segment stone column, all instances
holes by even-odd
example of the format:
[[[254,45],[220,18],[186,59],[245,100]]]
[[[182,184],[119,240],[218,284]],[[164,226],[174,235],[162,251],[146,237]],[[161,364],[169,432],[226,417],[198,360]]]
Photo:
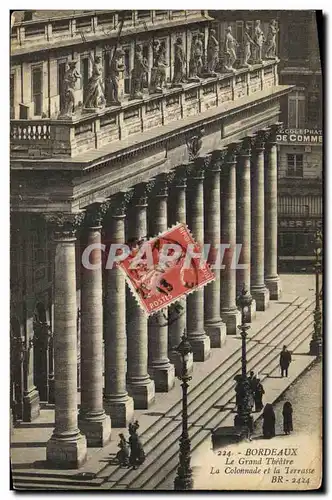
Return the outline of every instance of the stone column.
[[[87,440],[79,431],[77,413],[78,400],[77,393],[77,340],[76,321],[77,309],[76,300],[75,229],[76,225],[82,221],[82,214],[65,216],[60,214],[58,218],[54,217],[53,222],[57,223],[58,228],[54,238],[56,243],[55,260],[54,285],[54,357],[55,379],[54,383],[55,397],[55,428],[51,437],[47,444],[46,451],[47,460],[58,468],[78,468],[86,461],[87,453]]]
[[[145,314],[138,305],[129,288],[127,288],[127,357],[128,361],[127,374],[127,382],[129,394],[134,399],[134,409],[148,409],[155,400],[155,385],[148,373],[148,325],[147,318]],[[150,182],[136,186],[130,212],[128,216],[128,241],[139,240],[147,237],[147,215],[148,193],[151,189],[154,183]]]
[[[221,210],[221,240],[222,244],[230,246],[225,250],[222,262],[221,279],[221,316],[227,327],[227,334],[237,334],[237,327],[240,323],[241,319],[240,314],[236,306],[236,272],[234,258],[236,239],[236,155],[239,149],[239,144],[231,144],[228,148],[223,167],[221,202],[222,209]]]
[[[209,258],[212,267],[215,262],[217,253],[220,249],[221,237],[220,200],[220,176],[222,157],[221,159],[222,152],[217,151],[212,154],[212,157],[207,169],[207,173],[205,183],[204,203],[205,215],[204,221],[205,225],[205,244],[211,244]],[[222,321],[220,314],[220,268],[214,268],[215,280],[207,285],[204,290],[204,299],[205,329],[207,334],[210,338],[211,346],[213,348],[221,347],[226,338],[226,325]]]
[[[237,296],[240,294],[244,285],[250,295],[251,271],[251,186],[250,169],[251,145],[252,139],[248,137],[243,140],[242,146],[239,152],[237,168],[237,211],[236,215],[237,227],[237,244],[242,246],[238,248],[239,254],[238,264],[245,267],[236,269],[237,285]],[[248,312],[246,321],[250,322],[256,317],[256,303],[254,298]]]
[[[188,185],[187,214],[188,226],[198,244],[202,245],[203,252],[204,236],[204,173],[207,159],[203,158],[199,158],[189,166]],[[206,334],[204,328],[204,288],[199,289],[187,296],[187,326],[188,336],[194,355],[194,361],[204,361],[210,357],[210,339]]]
[[[156,392],[167,392],[173,388],[175,380],[175,370],[168,357],[168,317],[167,308],[160,311],[149,318],[148,323],[149,353],[149,372],[155,383]],[[151,236],[155,236],[167,229],[167,207],[168,185],[170,179],[167,174],[163,174],[157,177],[154,191],[154,195],[149,207],[149,232]]]
[[[265,186],[265,283],[270,293],[270,299],[277,300],[281,297],[281,283],[277,271],[277,247],[278,225],[277,200],[277,154],[276,135],[280,126],[279,123],[270,127],[270,134],[268,138],[266,151]]]
[[[186,327],[186,312],[187,308],[185,296],[174,304],[169,307],[168,327],[169,343],[169,353],[171,362],[175,364],[175,372],[176,376],[181,375],[182,366],[182,362],[179,355],[176,350],[181,341],[181,338]],[[186,223],[186,201],[187,171],[185,166],[179,166],[174,169],[175,174],[171,189],[171,194],[168,206],[169,220],[169,225],[173,225],[177,223]],[[190,353],[187,365],[188,372],[191,372],[193,368],[193,353]]]
[[[251,279],[251,292],[253,297],[256,301],[256,307],[258,311],[264,311],[268,307],[269,301],[269,291],[266,287],[264,281],[264,152],[267,133],[264,129],[257,134],[254,143],[255,148],[252,161],[251,195],[252,201],[251,213],[252,235],[252,249],[251,262],[252,266]]]
[[[106,269],[106,293],[104,315],[105,364],[105,379],[104,402],[106,412],[110,415],[113,427],[126,427],[133,417],[134,405],[133,400],[128,394],[126,387],[127,357],[126,320],[126,286],[124,274],[114,265],[112,269]],[[109,211],[105,219],[104,226],[107,244],[125,244],[125,219],[126,207],[133,192],[120,192],[112,197]]]
[[[85,225],[82,237],[83,250],[81,266],[81,374],[81,403],[79,415],[79,429],[86,435],[88,446],[102,447],[111,439],[111,422],[103,408],[103,368],[102,364],[103,356],[103,314],[101,248],[101,225],[104,208],[102,204],[96,203],[88,208],[86,215]],[[96,248],[89,251],[90,244]],[[88,267],[89,263],[92,268]]]

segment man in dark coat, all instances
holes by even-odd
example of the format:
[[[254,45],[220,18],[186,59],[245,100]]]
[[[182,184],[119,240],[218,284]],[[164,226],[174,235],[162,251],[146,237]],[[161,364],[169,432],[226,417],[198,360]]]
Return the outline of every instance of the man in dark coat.
[[[285,345],[284,344],[282,352],[280,354],[280,361],[281,377],[283,377],[285,372],[285,375],[287,378],[288,374],[288,368],[291,362],[292,358],[291,359],[291,354],[287,349]]]

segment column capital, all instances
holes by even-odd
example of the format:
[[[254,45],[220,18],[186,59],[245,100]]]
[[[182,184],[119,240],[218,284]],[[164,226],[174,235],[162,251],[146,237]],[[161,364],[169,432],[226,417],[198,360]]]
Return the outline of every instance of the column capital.
[[[155,179],[155,184],[153,190],[153,195],[157,197],[167,197],[168,195],[168,187],[171,182],[172,182],[175,176],[175,172],[174,171],[170,171],[170,172],[159,174]]]
[[[56,240],[60,239],[75,238],[75,234],[82,224],[85,218],[85,211],[80,211],[82,212],[70,213],[56,212],[44,214],[44,218],[47,223],[50,227],[53,232],[54,239]]]
[[[109,203],[107,214],[111,216],[112,218],[125,217],[127,207],[129,203],[132,198],[134,193],[133,189],[129,189],[125,191],[120,191],[110,198]]]
[[[210,162],[210,156],[211,155],[197,158],[192,162],[188,164],[187,170],[188,176],[188,180],[195,181],[203,181],[204,179],[204,174]]]
[[[276,138],[277,134],[279,134],[283,126],[283,122],[277,122],[277,123],[270,126],[269,129],[269,133],[267,141],[267,146],[271,147],[272,146],[276,144]]]
[[[85,228],[98,228],[102,226],[103,219],[108,211],[110,204],[110,200],[102,200],[94,203],[90,205],[85,208],[86,212],[85,214],[84,225]]]
[[[151,181],[141,183],[135,186],[134,188],[132,200],[132,205],[135,206],[139,206],[143,207],[148,205],[148,197],[149,195],[152,191],[154,187],[156,182],[155,179],[149,180]]]
[[[209,165],[208,164],[207,171],[210,172],[220,172],[222,167],[225,162],[225,160],[227,155],[227,151],[228,150],[225,149],[221,150],[216,150],[212,152]]]
[[[229,164],[231,164],[236,163],[237,157],[237,155],[239,155],[241,148],[242,143],[239,141],[237,142],[231,143],[227,148],[227,153],[225,158],[225,162]]]
[[[264,128],[266,129],[259,130],[255,135],[253,141],[253,145],[255,149],[255,150],[259,151],[259,150],[263,151],[267,142],[269,137],[270,131],[268,128]]]
[[[248,136],[244,138],[242,142],[240,152],[239,150],[239,155],[243,157],[250,157],[251,155],[251,153],[254,142],[255,137],[253,136]]]
[[[187,184],[187,182],[188,170],[187,165],[181,165],[171,170],[174,171],[174,177],[172,181],[172,184],[177,188],[186,188]]]

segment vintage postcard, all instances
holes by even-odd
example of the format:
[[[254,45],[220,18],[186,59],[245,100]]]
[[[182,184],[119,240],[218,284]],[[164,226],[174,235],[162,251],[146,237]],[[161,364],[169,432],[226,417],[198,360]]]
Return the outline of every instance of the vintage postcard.
[[[322,56],[323,14],[317,10],[18,10],[11,13],[10,42],[10,450],[12,490],[77,491],[145,491],[223,490],[272,491],[319,490],[323,483],[323,393],[322,389],[323,313],[323,130]]]

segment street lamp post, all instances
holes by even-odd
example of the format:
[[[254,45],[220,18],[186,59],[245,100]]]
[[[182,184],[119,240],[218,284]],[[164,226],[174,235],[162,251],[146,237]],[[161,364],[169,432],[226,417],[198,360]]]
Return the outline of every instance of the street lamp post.
[[[182,368],[181,375],[177,377],[181,380],[182,394],[182,432],[180,440],[180,448],[179,465],[177,471],[177,475],[174,482],[174,490],[193,490],[193,483],[192,470],[190,466],[190,462],[191,458],[190,453],[190,441],[188,431],[188,416],[187,399],[189,383],[188,382],[193,378],[188,375],[188,368],[189,354],[193,351],[187,337],[186,330],[184,330],[181,341],[176,350],[180,355],[182,363]]]
[[[316,258],[314,267],[315,275],[315,299],[314,322],[314,330],[310,344],[310,354],[315,356],[320,357],[322,352],[322,318],[320,306],[319,276],[321,269],[321,264],[320,260],[322,249],[322,236],[320,231],[317,231],[315,235],[314,248],[315,256]]]
[[[236,388],[237,396],[237,413],[234,420],[234,427],[244,427],[251,431],[253,427],[253,419],[251,415],[252,405],[251,403],[252,399],[252,389],[249,381],[247,377],[246,341],[247,335],[250,325],[246,323],[246,320],[252,300],[251,293],[247,290],[243,284],[243,288],[237,302],[241,310],[241,325],[239,326],[242,342],[242,349],[241,364],[242,366],[241,375],[238,380]]]

